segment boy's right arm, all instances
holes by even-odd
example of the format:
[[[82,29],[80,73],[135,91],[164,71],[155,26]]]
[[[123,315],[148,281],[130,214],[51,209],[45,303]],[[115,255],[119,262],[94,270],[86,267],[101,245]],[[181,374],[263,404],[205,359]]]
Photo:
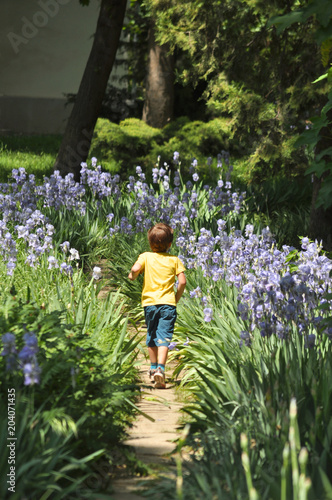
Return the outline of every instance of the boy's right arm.
[[[130,272],[128,276],[129,279],[133,281],[137,278],[140,273],[141,269],[142,269],[142,265],[140,263],[136,262],[132,267]]]
[[[182,272],[177,275],[178,279],[178,285],[176,295],[175,294],[176,303],[178,303],[185,289],[186,285],[186,278],[184,273]]]

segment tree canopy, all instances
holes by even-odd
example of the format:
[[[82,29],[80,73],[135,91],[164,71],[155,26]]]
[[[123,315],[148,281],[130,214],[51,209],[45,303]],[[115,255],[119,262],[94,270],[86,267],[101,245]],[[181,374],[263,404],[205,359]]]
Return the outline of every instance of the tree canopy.
[[[176,60],[175,66],[176,80],[185,88],[200,85],[203,90],[201,97],[207,105],[208,117],[224,116],[229,118],[232,126],[233,140],[240,154],[248,153],[248,169],[252,169],[254,176],[265,177],[284,171],[290,176],[304,171],[307,165],[305,156],[294,149],[295,136],[303,130],[309,117],[321,108],[323,100],[321,91],[310,84],[323,69],[316,40],[314,27],[317,21],[309,15],[304,23],[291,24],[280,34],[275,26],[267,25],[271,16],[286,15],[307,4],[298,0],[261,1],[257,0],[187,0],[180,2],[173,0],[138,0],[145,19],[154,18],[156,40],[161,45],[167,45]]]

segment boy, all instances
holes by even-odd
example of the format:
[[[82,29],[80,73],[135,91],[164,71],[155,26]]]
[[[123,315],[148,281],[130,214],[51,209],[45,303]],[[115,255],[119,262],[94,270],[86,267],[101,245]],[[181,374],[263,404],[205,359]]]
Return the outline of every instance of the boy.
[[[158,223],[148,231],[149,244],[152,252],[146,252],[139,255],[128,276],[129,280],[135,280],[139,274],[144,272],[144,278],[142,294],[142,305],[144,309],[145,319],[147,326],[147,338],[146,343],[151,364],[150,371],[150,377],[154,379],[156,388],[165,388],[165,368],[168,352],[168,346],[172,338],[176,316],[176,305],[179,301],[184,291],[186,284],[185,269],[180,259],[167,253],[171,246],[173,239],[173,229],[166,224]],[[174,291],[175,276],[179,277],[176,295]]]

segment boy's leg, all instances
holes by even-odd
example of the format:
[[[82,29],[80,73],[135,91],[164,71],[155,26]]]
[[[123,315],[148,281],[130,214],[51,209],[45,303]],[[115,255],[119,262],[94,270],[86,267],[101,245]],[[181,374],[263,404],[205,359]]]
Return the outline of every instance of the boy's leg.
[[[154,380],[156,384],[156,388],[164,388],[166,387],[165,378],[165,368],[168,352],[168,346],[159,346],[158,349],[158,365],[157,369],[154,374]]]
[[[147,324],[147,335],[146,344],[148,348],[148,352],[150,361],[150,368],[149,372],[150,378],[154,380],[154,375],[156,370],[158,366],[158,349],[155,344],[156,330],[158,323],[156,313],[156,306],[148,306],[144,307],[146,326]]]
[[[150,362],[150,368],[149,372],[150,380],[151,378],[154,383],[154,375],[156,370],[158,366],[158,348],[154,346],[155,347],[149,347],[148,345],[148,351]]]
[[[154,378],[156,384],[156,388],[166,388],[165,379],[165,366],[168,354],[168,346],[172,339],[174,329],[174,325],[176,318],[176,307],[174,306],[164,305],[160,307],[160,316],[157,329],[156,334],[158,349],[158,367],[155,373]]]
[[[155,346],[153,347],[149,347],[148,345],[148,352],[151,365],[152,364],[158,364],[158,350],[159,348]]]
[[[165,305],[161,305],[159,313],[160,313],[159,318],[158,324],[156,330],[156,344],[158,348],[158,364],[162,364],[165,365],[166,363],[168,352],[168,347],[172,339],[177,314],[175,306]]]
[[[161,365],[159,364],[165,365],[167,360],[168,352],[168,346],[159,346],[157,349],[158,355],[157,353],[158,364]]]

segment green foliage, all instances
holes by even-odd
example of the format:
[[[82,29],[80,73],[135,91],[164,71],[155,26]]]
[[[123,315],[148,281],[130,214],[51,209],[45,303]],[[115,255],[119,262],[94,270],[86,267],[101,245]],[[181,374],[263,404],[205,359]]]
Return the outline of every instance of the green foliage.
[[[286,124],[280,124],[281,115],[287,114],[291,109],[291,101],[286,105],[282,106],[280,101],[272,102],[265,99],[258,93],[245,87],[244,83],[228,82],[225,74],[221,73],[215,80],[207,104],[208,108],[213,112],[221,115],[228,116],[230,141],[232,145],[230,151],[235,157],[248,155],[245,161],[245,176],[248,182],[255,182],[282,176],[302,176],[307,165],[307,158],[303,151],[297,151],[294,145],[297,136],[290,135],[291,129],[296,127],[290,123]],[[293,119],[294,125],[298,120],[294,115]]]
[[[106,168],[112,170],[112,165],[118,165],[117,169],[122,173],[133,173],[137,165],[150,170],[155,163],[158,156],[160,156],[160,165],[166,162],[171,166],[174,152],[180,152],[182,164],[187,170],[194,156],[202,163],[206,161],[207,156],[216,156],[223,150],[229,148],[229,125],[227,119],[216,118],[206,123],[199,121],[192,122],[185,118],[180,118],[166,126],[161,130],[152,128],[142,121],[137,119],[126,119],[118,125],[103,119],[98,120],[93,138],[91,156],[96,155]]]
[[[153,159],[160,155],[162,165],[164,161],[171,165],[174,151],[180,152],[181,165],[188,171],[188,166],[190,165],[193,158],[198,159],[199,167],[204,168],[203,166],[206,162],[206,157],[211,157],[215,158],[223,150],[229,150],[230,144],[230,137],[229,120],[217,118],[205,123],[201,121],[190,121],[183,118],[174,121],[174,123],[166,125],[162,131],[163,143],[154,146],[149,153],[148,158],[151,164]]]
[[[122,65],[125,69],[125,75],[121,77],[121,81],[126,83],[126,88],[129,94],[126,99],[122,101],[121,106],[123,111],[128,103],[131,109],[129,111],[131,117],[141,117],[143,108],[145,91],[147,61],[149,54],[149,30],[154,22],[150,2],[139,0],[131,0],[128,5],[124,27],[125,36],[120,41],[120,49],[117,55],[116,63]],[[173,115],[175,119],[184,116],[194,120],[205,120],[207,116],[204,102],[201,98],[206,85],[204,83],[188,81],[184,85],[177,78],[174,85],[174,104]],[[183,53],[177,52],[175,59],[176,68],[175,69],[176,74],[181,71],[182,65]],[[117,121],[106,114],[101,115],[109,118],[113,121]],[[167,4],[162,4],[162,10],[166,7]],[[126,56],[121,56],[121,49]],[[114,103],[114,93],[111,98]]]
[[[124,429],[123,412],[131,412],[131,407],[127,399],[133,397],[135,371],[128,369],[135,356],[132,352],[135,342],[135,337],[130,341],[124,341],[128,323],[122,321],[119,312],[112,322],[110,319],[117,309],[115,301],[108,300],[92,312],[92,306],[83,307],[89,301],[81,295],[77,302],[73,301],[68,318],[69,322],[65,324],[66,312],[57,310],[48,313],[32,304],[25,304],[20,300],[8,298],[1,307],[1,331],[15,333],[18,348],[22,343],[22,336],[27,330],[37,333],[39,347],[38,360],[41,370],[41,383],[34,388],[34,401],[37,408],[42,405],[47,410],[63,408],[65,412],[75,423],[84,414],[85,424],[81,432],[84,448],[95,450],[100,440],[104,444],[117,441]],[[6,392],[7,387],[15,387],[23,393],[29,394],[29,388],[24,388],[22,376],[19,371],[13,374],[5,372],[5,361],[2,356],[0,368],[2,373],[1,393]],[[102,349],[96,347],[96,342],[101,335],[104,337]],[[96,304],[97,298],[90,295],[91,304]],[[126,370],[122,364],[127,364]]]
[[[332,111],[332,89],[328,95],[328,101],[321,111],[321,116],[312,118],[312,127],[304,132],[297,142],[297,146],[307,145],[308,152],[313,158],[309,167],[306,172],[307,175],[315,174],[319,180],[321,178],[321,184],[316,202],[316,207],[323,207],[325,210],[332,206],[332,146],[327,145],[327,147],[315,155],[315,151],[324,134],[326,138],[331,134],[332,120],[329,119]],[[331,82],[332,80],[332,68],[331,71]]]
[[[14,489],[9,492],[10,483],[8,458],[9,454],[3,451],[0,460],[0,474],[3,479],[0,485],[0,494],[2,499],[19,500],[23,498],[29,499],[58,499],[89,498],[93,499],[100,498],[97,491],[90,490],[85,483],[93,478],[94,474],[89,464],[103,454],[102,449],[92,454],[79,458],[77,456],[77,431],[84,422],[83,417],[74,429],[61,429],[55,425],[62,413],[60,408],[54,418],[40,408],[35,412],[28,400],[20,395],[15,404],[15,415],[16,441],[7,441],[7,421],[8,411],[7,400],[2,394],[0,398],[1,446],[2,450],[6,450],[8,443],[15,443],[13,455],[15,459],[14,464]]]
[[[294,396],[298,403],[298,442],[307,448],[309,454],[307,472],[312,481],[312,495],[308,498],[326,498],[330,489],[332,462],[332,363],[330,342],[326,337],[322,342],[320,351],[305,349],[304,340],[295,335],[283,342],[275,338],[262,338],[258,333],[253,335],[252,347],[240,347],[239,336],[245,325],[238,317],[236,309],[236,291],[224,283],[220,287],[192,272],[187,274],[189,289],[199,285],[214,311],[214,319],[209,323],[204,322],[200,298],[183,302],[179,311],[177,332],[179,341],[189,337],[190,343],[173,354],[178,361],[177,373],[182,371],[182,382],[195,398],[183,408],[191,420],[191,431],[187,442],[194,446],[196,453],[192,463],[184,473],[183,498],[193,499],[202,497],[221,499],[247,498],[247,486],[242,468],[240,437],[243,432],[247,435],[250,445],[250,463],[253,483],[261,498],[280,499],[280,490],[284,448],[287,442],[290,418],[289,407]],[[287,475],[287,488],[291,487],[292,479]],[[289,489],[286,498],[296,498]]]
[[[277,242],[279,248],[284,244],[293,246],[298,248],[300,243],[298,236],[308,234],[310,214],[311,196],[311,185],[309,179],[305,181],[281,179],[277,179],[251,185],[242,188],[247,192],[247,219],[246,223],[251,222],[255,227],[257,232],[261,232],[264,227],[269,226]]]
[[[57,498],[57,490],[65,492],[67,498],[84,497],[95,498],[95,492],[80,484],[86,481],[101,482],[86,465],[91,460],[94,471],[99,469],[95,462],[102,453],[112,462],[112,449],[124,436],[133,414],[137,409],[134,402],[137,397],[135,358],[138,352],[139,336],[134,332],[128,337],[128,319],[123,315],[124,305],[118,294],[111,291],[101,300],[98,293],[107,283],[103,280],[97,285],[74,266],[74,272],[72,278],[48,268],[47,256],[42,257],[39,267],[31,268],[25,264],[25,245],[19,245],[17,268],[13,277],[6,276],[5,263],[0,264],[1,285],[0,323],[1,331],[15,333],[17,349],[23,348],[23,335],[28,331],[34,332],[38,338],[39,349],[37,356],[41,372],[40,384],[35,384],[33,388],[24,385],[22,369],[10,373],[5,371],[5,356],[0,356],[0,395],[5,396],[8,387],[15,388],[16,394],[30,402],[28,418],[19,412],[16,418],[21,418],[24,441],[22,447],[27,449],[27,455],[22,451],[21,444],[18,450],[25,462],[24,467],[26,473],[18,487],[19,495],[27,488],[33,492],[32,498],[39,498],[39,489]],[[46,215],[56,228],[56,233],[54,254],[60,261],[69,259],[56,248],[63,239],[72,241],[82,253],[86,252],[84,261],[86,273],[92,265],[97,254],[108,250],[104,238],[107,231],[106,214],[89,200],[85,217],[74,211],[57,211],[49,208]],[[29,434],[31,439],[30,445],[26,446],[26,439]],[[30,427],[30,417],[35,411],[38,418],[34,416]]]
[[[299,132],[303,130],[308,114],[316,111],[321,105],[321,92],[310,85],[319,70],[320,64],[312,29],[314,22],[309,17],[304,25],[293,25],[279,36],[274,28],[268,27],[267,23],[271,16],[286,13],[300,5],[298,1],[263,2],[255,0],[214,2],[188,1],[183,2],[156,0],[147,0],[142,3],[148,10],[156,25],[156,36],[160,44],[167,43],[177,59],[177,78],[183,84],[205,84],[205,91],[202,96],[211,115],[229,119],[229,129],[233,144],[239,153],[250,156],[250,178],[260,180],[270,178],[281,172],[303,173],[307,165],[307,158],[303,152],[296,152],[294,142]]]
[[[21,370],[11,373],[5,372],[5,358],[0,357],[1,387],[1,399],[7,398],[7,388],[15,388],[16,395],[29,401],[29,413],[25,416],[24,409],[17,404],[16,418],[21,427],[17,447],[20,459],[17,464],[17,474],[23,474],[18,479],[18,491],[32,494],[31,498],[37,498],[38,492],[65,492],[67,498],[95,498],[96,489],[92,491],[80,484],[88,480],[93,484],[95,473],[85,465],[90,461],[95,462],[102,453],[112,460],[112,448],[123,436],[135,409],[134,400],[137,396],[135,385],[136,371],[133,363],[137,352],[136,348],[139,340],[136,335],[127,338],[127,322],[122,315],[123,304],[117,294],[109,294],[105,300],[98,299],[99,288],[95,289],[92,283],[84,289],[73,290],[68,282],[66,297],[63,287],[58,289],[59,297],[48,306],[52,312],[47,312],[44,305],[40,307],[10,296],[1,304],[0,313],[1,332],[14,332],[18,349],[23,346],[22,337],[25,332],[32,331],[38,335],[39,351],[37,355],[41,371],[41,382],[32,388],[24,386]],[[8,467],[6,463],[1,465],[2,469]]]
[[[304,23],[312,16],[314,16],[318,22],[315,32],[315,37],[318,43],[320,44],[332,36],[332,6],[330,0],[311,0],[305,5],[303,7],[281,16],[272,17],[269,22],[269,25],[276,25],[279,33],[295,23]]]
[[[105,167],[112,172],[133,172],[136,166],[134,163],[140,164],[144,162],[144,158],[150,150],[151,146],[160,139],[160,131],[149,126],[138,119],[131,118],[121,122],[119,125],[112,123],[105,119],[99,119],[95,128],[94,135],[91,146],[91,155],[96,157],[100,160],[102,160]]]
[[[114,237],[110,249],[111,258],[109,264],[112,274],[109,282],[111,286],[121,290],[121,293],[126,297],[125,306],[131,313],[132,317],[142,321],[143,319],[143,311],[141,307],[141,294],[143,279],[141,275],[133,282],[128,279],[129,272],[132,266],[137,259],[139,254],[145,251],[150,251],[146,235],[141,233],[130,237],[119,234]]]
[[[75,210],[67,210],[50,208],[43,211],[50,219],[55,229],[54,243],[56,248],[65,241],[69,241],[72,248],[76,248],[79,252],[84,264],[89,259],[98,258],[102,257],[108,244],[104,237],[108,234],[108,227],[105,219],[106,215],[102,208],[98,208],[96,203],[88,203],[86,211],[84,215]]]
[[[320,187],[316,201],[316,207],[322,207],[325,211],[332,206],[332,186],[331,135],[332,121],[331,117],[332,109],[332,93],[331,89],[332,77],[332,67],[326,73],[319,78],[314,80],[314,84],[327,78],[327,86],[324,88],[327,95],[327,101],[321,111],[320,117],[311,118],[312,128],[303,132],[297,143],[298,146],[307,145],[309,154],[311,157],[310,165],[306,173],[309,174],[315,174],[320,181]],[[314,18],[316,22],[312,30],[317,41],[321,46],[321,57],[324,67],[327,67],[330,60],[332,37],[332,8],[330,0],[312,0],[305,6],[283,16],[277,16],[272,18],[269,23],[277,26],[278,33],[282,33],[287,28],[295,23],[302,23],[303,26],[310,19]]]
[[[77,481],[91,472],[84,465],[88,460],[87,453],[106,451],[124,435],[124,429],[131,421],[137,391],[135,386],[136,370],[134,364],[141,338],[135,333],[128,339],[128,311],[131,318],[142,320],[143,314],[140,305],[141,277],[133,283],[126,279],[131,266],[141,252],[148,249],[146,235],[116,235],[109,241],[104,240],[107,230],[106,215],[112,211],[117,225],[124,215],[131,221],[135,218],[135,197],[131,193],[120,201],[106,200],[97,205],[89,197],[86,217],[74,212],[47,211],[48,219],[56,226],[55,247],[66,238],[85,256],[84,269],[87,273],[94,264],[94,256],[109,260],[110,276],[97,286],[77,268],[72,278],[47,269],[46,257],[36,269],[24,268],[25,250],[20,248],[19,262],[13,278],[6,277],[3,262],[0,266],[1,289],[0,330],[15,333],[19,346],[25,331],[36,331],[39,341],[38,360],[42,369],[41,384],[30,388],[23,386],[22,372],[18,371],[12,375],[4,372],[4,359],[0,356],[1,394],[12,384],[23,397],[29,397],[34,406],[26,419],[24,406],[20,411],[23,433],[32,432],[30,444],[23,441],[29,455],[22,455],[28,466],[26,481],[42,481],[49,476],[48,487],[56,489],[59,483],[63,488],[80,487]],[[247,498],[247,485],[243,467],[240,435],[245,432],[250,443],[248,454],[253,485],[263,498],[280,499],[281,474],[290,418],[289,403],[295,395],[299,408],[298,425],[300,442],[309,450],[308,472],[313,481],[315,498],[324,498],[330,488],[331,454],[332,369],[330,347],[323,341],[319,353],[304,348],[303,342],[294,336],[289,343],[263,338],[258,334],[250,348],[239,347],[239,333],[248,327],[238,317],[236,306],[236,289],[209,281],[196,269],[187,272],[189,290],[200,286],[213,308],[215,318],[209,323],[205,322],[200,299],[180,300],[177,333],[178,340],[190,339],[190,345],[173,354],[178,364],[175,372],[183,374],[183,383],[193,395],[184,412],[192,423],[187,442],[194,447],[194,456],[189,468],[184,471],[183,499],[206,498],[222,499]],[[258,225],[277,218],[278,211],[283,217],[279,235],[292,224],[286,214],[294,211],[296,200],[303,206],[307,203],[307,186],[278,181],[249,189],[248,212],[228,221],[230,227],[242,226],[253,217]],[[171,142],[175,130],[183,143],[190,141],[190,148],[211,148],[228,129],[228,120],[216,120],[210,123],[188,122],[184,119],[157,132]],[[196,188],[200,204],[193,231],[215,228],[219,210],[208,210],[206,192],[199,183]],[[180,498],[173,484],[169,493],[165,484],[164,498]],[[98,298],[99,291],[107,284],[110,291],[105,300]],[[129,122],[127,126],[139,134],[140,122]],[[8,298],[8,291],[14,285],[18,294]],[[199,165],[200,176],[209,173],[205,166]],[[157,488],[149,489],[155,499]],[[186,186],[181,185],[182,192],[189,192]],[[148,129],[143,142],[147,146]],[[291,479],[287,472],[288,489]],[[65,468],[73,466],[72,473]]]

